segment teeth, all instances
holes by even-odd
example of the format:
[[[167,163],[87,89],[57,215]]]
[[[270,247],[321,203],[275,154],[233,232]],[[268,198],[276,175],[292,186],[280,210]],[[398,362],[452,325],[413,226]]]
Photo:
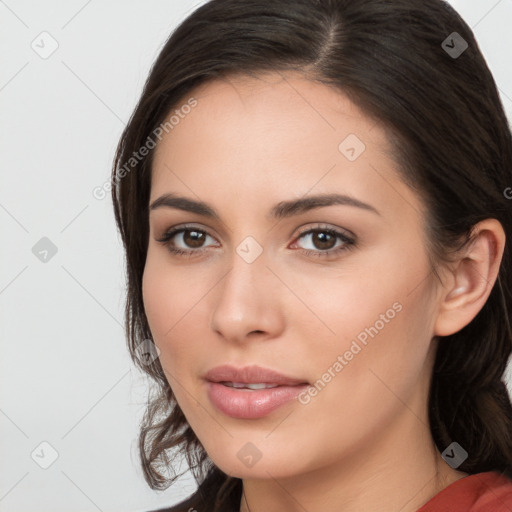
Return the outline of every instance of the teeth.
[[[278,385],[277,384],[255,383],[245,383],[227,382],[223,382],[223,384],[229,387],[237,388],[238,389],[245,388],[255,390],[271,388],[278,387]]]

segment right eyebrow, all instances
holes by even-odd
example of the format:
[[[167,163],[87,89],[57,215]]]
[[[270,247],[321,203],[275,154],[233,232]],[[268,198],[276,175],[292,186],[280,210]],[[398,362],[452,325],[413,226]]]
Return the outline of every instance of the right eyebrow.
[[[211,206],[203,202],[168,193],[161,196],[150,204],[150,210],[153,210],[165,207],[177,209],[201,215],[207,217],[216,219],[220,221],[220,217]]]

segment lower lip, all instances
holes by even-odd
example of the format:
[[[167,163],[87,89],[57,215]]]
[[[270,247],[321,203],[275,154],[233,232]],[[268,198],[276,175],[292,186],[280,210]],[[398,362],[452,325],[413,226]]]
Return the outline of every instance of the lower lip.
[[[207,382],[207,391],[209,399],[219,411],[231,417],[242,419],[254,419],[263,417],[297,397],[300,393],[308,387],[307,385],[281,386],[257,390],[240,389],[229,387],[219,383],[213,382]]]

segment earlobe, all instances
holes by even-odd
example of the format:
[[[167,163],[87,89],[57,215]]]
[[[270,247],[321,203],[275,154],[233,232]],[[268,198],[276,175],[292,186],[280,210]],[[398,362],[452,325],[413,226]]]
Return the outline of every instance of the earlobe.
[[[488,298],[497,278],[505,244],[505,235],[502,225],[495,219],[487,219],[475,225],[472,234],[472,240],[465,248],[461,249],[458,259],[451,264],[449,288],[443,287],[439,295],[439,307],[434,329],[434,336],[447,336],[457,332],[470,323],[483,307]]]

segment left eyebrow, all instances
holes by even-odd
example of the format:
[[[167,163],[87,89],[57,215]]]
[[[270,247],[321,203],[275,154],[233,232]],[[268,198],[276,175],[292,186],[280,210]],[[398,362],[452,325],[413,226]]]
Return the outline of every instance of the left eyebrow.
[[[284,201],[280,202],[273,207],[269,215],[272,218],[280,219],[303,213],[312,209],[336,205],[343,205],[355,207],[369,211],[381,215],[376,208],[351,196],[340,194],[324,194],[320,195],[310,196],[294,200]]]
[[[283,201],[278,203],[269,211],[268,218],[279,219],[301,214],[310,210],[318,208],[336,205],[343,205],[355,207],[362,209],[381,215],[375,207],[348,195],[338,194],[324,194]],[[173,208],[197,214],[214,219],[220,220],[220,217],[213,207],[204,202],[169,193],[161,196],[151,203],[150,210],[153,210],[164,207]]]

